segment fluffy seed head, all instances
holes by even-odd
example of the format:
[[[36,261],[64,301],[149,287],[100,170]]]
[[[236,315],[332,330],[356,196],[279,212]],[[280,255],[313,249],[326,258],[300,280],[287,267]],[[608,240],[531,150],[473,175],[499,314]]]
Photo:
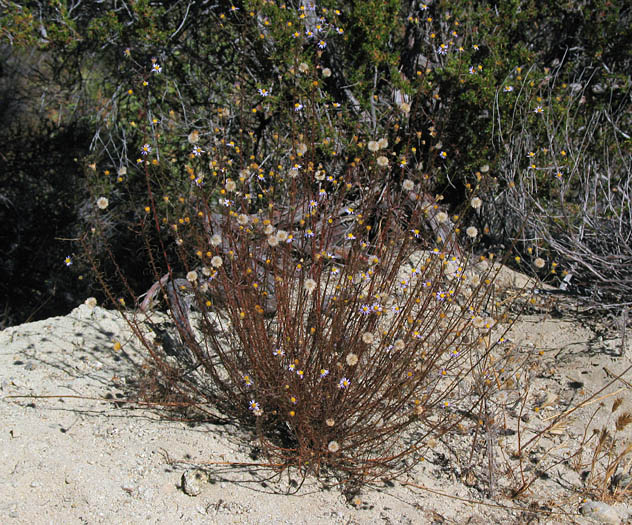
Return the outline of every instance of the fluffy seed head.
[[[328,445],[328,448],[329,452],[334,453],[338,452],[340,450],[340,446],[338,442],[334,441],[330,441]]]
[[[377,141],[372,140],[368,142],[367,147],[371,152],[377,152],[379,149],[379,145]]]
[[[383,167],[387,167],[388,165],[388,159],[384,156],[380,156],[377,158],[377,162],[378,166]]]
[[[346,361],[349,366],[355,366],[358,362],[358,357],[356,354],[352,353],[351,353],[346,356]]]
[[[91,309],[95,308],[97,304],[97,302],[96,298],[92,297],[90,297],[85,300],[84,304],[90,308]]]
[[[482,201],[479,197],[475,197],[471,200],[471,204],[472,208],[477,209],[479,209],[482,205]]]
[[[219,234],[215,234],[211,237],[210,241],[211,245],[215,247],[216,247],[221,244],[221,237]]]
[[[199,141],[200,135],[199,137],[199,133],[197,130],[193,130],[188,136],[188,142],[191,144],[197,144]]]
[[[375,339],[374,335],[370,332],[364,332],[362,336],[362,340],[365,344],[369,345],[373,343]]]
[[[109,202],[107,198],[105,197],[100,197],[97,201],[96,203],[98,208],[102,210],[104,210],[109,206]]]
[[[228,179],[225,184],[225,188],[227,191],[232,192],[236,190],[236,184],[232,179]]]
[[[309,293],[313,292],[315,289],[317,285],[316,281],[310,278],[305,280],[304,285],[305,290]]]
[[[192,283],[197,281],[198,277],[197,273],[194,271],[189,271],[186,275],[187,282],[188,281]]]
[[[478,232],[477,228],[473,226],[469,226],[466,230],[467,237],[474,238],[477,236]]]
[[[405,179],[402,184],[402,188],[406,191],[410,191],[413,190],[414,186],[414,182],[408,179]]]
[[[222,266],[223,262],[222,258],[220,256],[216,255],[211,260],[211,264],[214,268],[218,268]]]
[[[447,222],[448,218],[448,214],[442,211],[441,211],[436,214],[435,218],[439,223],[443,223]]]
[[[536,267],[536,268],[540,269],[544,267],[545,265],[545,260],[539,257],[535,259],[534,264]]]
[[[237,219],[238,224],[242,226],[246,226],[249,222],[249,218],[248,215],[242,213],[241,215],[240,213]]]

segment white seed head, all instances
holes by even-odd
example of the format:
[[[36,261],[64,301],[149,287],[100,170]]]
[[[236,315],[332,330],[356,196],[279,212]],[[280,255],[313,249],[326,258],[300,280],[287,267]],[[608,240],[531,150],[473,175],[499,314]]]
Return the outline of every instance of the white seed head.
[[[372,152],[376,152],[380,149],[377,141],[372,140],[368,142],[367,146],[368,150]]]
[[[92,297],[90,297],[85,300],[84,304],[90,308],[91,309],[95,308],[97,304],[97,302],[96,298]]]
[[[223,262],[222,258],[220,256],[216,255],[211,260],[211,264],[214,268],[218,268],[222,266]]]
[[[402,184],[402,188],[406,191],[410,191],[413,190],[414,186],[414,182],[408,179],[405,179]]]
[[[232,192],[236,190],[236,183],[231,179],[227,179],[226,183],[225,184],[225,189],[230,192]]]
[[[378,166],[383,167],[387,167],[389,163],[388,164],[388,159],[384,156],[380,156],[377,158],[377,162]]]
[[[278,230],[276,233],[276,237],[279,242],[285,242],[288,238],[288,232],[284,230]]]
[[[305,280],[304,285],[305,290],[309,293],[313,292],[315,289],[317,285],[316,281],[310,278]]]
[[[449,217],[448,214],[442,211],[440,211],[435,215],[435,219],[440,223],[444,223],[448,221]]]
[[[198,277],[197,272],[193,271],[189,271],[186,275],[187,282],[188,281],[192,283],[197,281]]]
[[[329,452],[334,453],[338,452],[340,449],[340,445],[335,441],[330,441],[328,445],[328,448]]]
[[[477,236],[478,232],[477,228],[473,226],[469,226],[466,230],[467,237],[474,238]]]
[[[197,144],[199,141],[199,133],[197,130],[193,130],[188,136],[188,142],[191,144]]]
[[[324,68],[322,71],[322,75],[324,78],[328,78],[330,77],[332,73],[330,69],[328,68]]]
[[[238,215],[237,221],[239,225],[244,226],[248,225],[249,221],[250,220],[248,215],[242,213]]]
[[[362,336],[362,340],[365,344],[369,345],[373,343],[375,339],[374,334],[370,332],[364,332]]]
[[[109,206],[109,202],[107,198],[105,197],[100,197],[97,201],[96,203],[98,208],[102,210],[104,210]]]
[[[535,259],[534,264],[536,267],[536,268],[540,269],[544,267],[545,265],[545,260],[539,257]]]
[[[482,201],[479,197],[475,197],[471,200],[471,204],[472,208],[477,209],[479,209],[482,205]]]
[[[279,242],[278,237],[277,239],[276,235],[269,235],[267,241],[270,247],[274,247],[278,246]]]
[[[355,366],[358,362],[358,358],[357,354],[351,353],[346,356],[346,361],[349,366]]]

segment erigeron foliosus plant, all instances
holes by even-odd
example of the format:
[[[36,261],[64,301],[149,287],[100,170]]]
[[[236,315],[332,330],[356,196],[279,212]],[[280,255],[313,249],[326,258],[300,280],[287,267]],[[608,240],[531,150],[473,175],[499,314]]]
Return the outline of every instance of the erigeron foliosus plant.
[[[129,321],[155,365],[146,377],[147,388],[191,406],[205,407],[254,430],[271,467],[299,469],[302,474],[332,472],[353,483],[397,475],[423,457],[432,441],[454,430],[480,426],[487,418],[487,401],[499,387],[504,333],[511,321],[496,299],[496,266],[477,270],[474,249],[481,232],[469,220],[483,204],[472,188],[462,213],[456,216],[431,189],[437,181],[413,161],[416,143],[422,144],[422,132],[407,132],[413,114],[409,104],[379,102],[381,126],[402,133],[392,141],[363,122],[352,123],[356,108],[342,108],[320,84],[332,73],[297,58],[283,78],[301,95],[293,105],[264,84],[249,92],[239,83],[224,97],[232,103],[218,108],[208,128],[196,123],[191,130],[163,101],[172,90],[161,62],[154,58],[137,91],[146,90],[146,109],[141,110],[144,134],[129,180],[146,191],[129,195],[136,206],[134,228],[142,236],[155,283],[143,298],[129,288],[126,305],[134,304],[140,311]],[[171,317],[169,349],[146,334],[155,308],[165,308]],[[268,143],[260,150],[259,114],[283,117],[284,123],[271,122]],[[449,148],[431,130],[435,163],[447,161]],[[94,236],[103,231],[99,219],[110,206],[96,195]],[[178,159],[182,151],[189,151],[184,167]]]

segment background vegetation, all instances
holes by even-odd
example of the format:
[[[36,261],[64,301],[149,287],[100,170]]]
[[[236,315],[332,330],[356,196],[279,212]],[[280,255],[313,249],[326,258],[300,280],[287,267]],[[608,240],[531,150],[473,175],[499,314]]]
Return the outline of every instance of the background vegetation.
[[[111,236],[133,285],[142,289],[151,279],[138,270],[138,254],[121,217],[131,221],[138,210],[127,209],[117,194],[137,191],[136,162],[141,146],[151,140],[165,162],[160,168],[176,176],[192,160],[184,138],[197,129],[204,143],[218,147],[217,171],[225,170],[231,161],[252,157],[268,171],[294,154],[297,141],[318,144],[305,167],[326,166],[333,173],[342,172],[371,138],[385,137],[391,146],[391,165],[407,164],[384,175],[395,181],[410,172],[421,173],[452,207],[463,202],[469,184],[490,192],[477,219],[489,247],[521,239],[525,258],[542,254],[572,275],[571,286],[605,305],[630,301],[630,121],[631,11],[626,2],[602,1],[548,5],[527,1],[473,4],[469,2],[367,1],[358,2],[246,1],[242,2],[168,1],[99,2],[49,1],[5,2],[0,3],[2,163],[2,288],[4,325],[64,312],[84,298],[91,279],[78,261],[66,272],[63,259],[78,250],[71,240],[85,227],[83,214],[96,180],[112,202]],[[152,59],[169,75],[151,75]],[[320,126],[305,126],[310,118],[317,118]],[[257,191],[272,191],[274,184],[263,185]]]

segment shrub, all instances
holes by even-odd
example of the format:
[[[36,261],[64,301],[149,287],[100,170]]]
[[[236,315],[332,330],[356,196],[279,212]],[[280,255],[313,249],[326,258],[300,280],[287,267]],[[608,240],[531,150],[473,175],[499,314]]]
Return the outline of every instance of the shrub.
[[[227,175],[223,200],[219,206],[208,199],[204,187],[193,184],[177,210],[162,211],[152,190],[149,195],[149,210],[141,227],[160,229],[159,245],[146,244],[157,282],[140,305],[145,312],[162,297],[165,301],[178,339],[166,355],[143,329],[144,315],[132,319],[132,324],[156,363],[156,382],[196,406],[209,404],[257,430],[261,448],[273,464],[318,474],[325,466],[356,482],[396,473],[411,465],[402,459],[422,457],[428,441],[464,424],[467,416],[485,413],[485,402],[495,387],[496,354],[503,355],[499,341],[509,321],[495,304],[492,266],[481,276],[476,272],[466,238],[445,227],[451,218],[425,196],[423,185],[406,180],[408,191],[395,184],[364,186],[366,177],[359,168],[316,188],[299,176],[289,181],[289,203],[282,210],[273,206],[256,213],[246,213],[248,177],[234,183]],[[380,173],[375,154],[369,154],[366,164],[373,175]],[[166,244],[176,244],[177,260],[166,257]],[[149,160],[145,166],[149,188],[154,177]]]

